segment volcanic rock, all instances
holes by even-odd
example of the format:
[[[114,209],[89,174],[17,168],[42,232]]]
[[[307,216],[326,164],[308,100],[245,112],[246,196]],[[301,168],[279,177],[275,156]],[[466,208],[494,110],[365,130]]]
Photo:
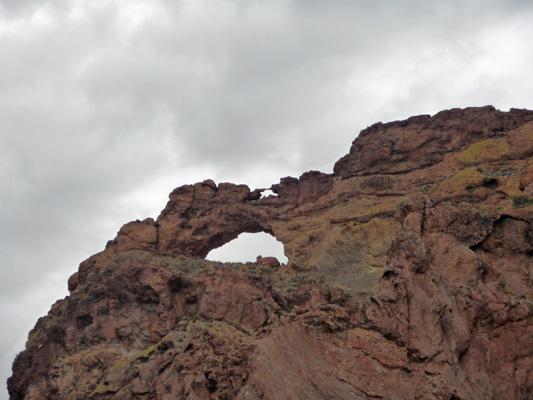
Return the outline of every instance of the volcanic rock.
[[[335,164],[333,175],[310,171],[298,178],[286,177],[270,188],[276,195],[260,198],[264,189],[250,190],[247,186],[207,181],[175,188],[159,218],[126,223],[103,251],[84,261],[69,281],[70,296],[54,304],[47,317],[41,318],[29,336],[26,349],[16,358],[8,387],[11,399],[406,399],[487,400],[533,399],[533,111],[511,109],[504,113],[490,107],[457,109],[369,127],[354,140],[349,153]],[[258,259],[257,263],[219,263],[205,260],[206,254],[245,232],[267,232],[283,243],[288,265]]]

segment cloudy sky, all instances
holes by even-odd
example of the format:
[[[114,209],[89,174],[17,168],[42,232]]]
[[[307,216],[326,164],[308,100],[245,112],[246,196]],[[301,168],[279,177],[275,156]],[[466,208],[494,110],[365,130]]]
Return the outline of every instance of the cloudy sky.
[[[3,333],[0,342],[0,381],[6,382],[14,355],[23,348],[29,330],[57,299],[67,295],[66,281],[84,259],[104,248],[106,241],[113,238],[121,225],[131,220],[157,216],[174,187],[210,178],[218,182],[246,183],[251,187],[268,187],[284,176],[298,176],[311,168],[331,173],[334,162],[345,153],[360,130],[375,122],[395,120],[455,107],[493,105],[504,111],[512,107],[533,109],[533,46],[533,2],[526,0],[322,0],[91,0],[0,0],[0,319]],[[266,253],[247,243],[253,254]],[[8,398],[2,383],[0,398]]]

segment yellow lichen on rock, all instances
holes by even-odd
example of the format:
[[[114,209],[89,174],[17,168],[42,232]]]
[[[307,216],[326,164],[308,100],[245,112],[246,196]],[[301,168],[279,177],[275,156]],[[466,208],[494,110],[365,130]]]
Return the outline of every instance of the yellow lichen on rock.
[[[393,218],[382,218],[376,217],[365,223],[352,222],[332,227],[323,241],[313,252],[310,261],[319,276],[323,277],[326,283],[335,284],[353,293],[361,293],[372,294],[377,290],[377,284],[383,268],[386,266],[387,258],[386,254],[400,229],[400,224]]]
[[[472,167],[457,171],[454,175],[443,178],[445,179],[434,184],[428,192],[429,195],[442,200],[447,199],[468,196],[476,188],[483,187],[483,180],[488,177],[482,173],[478,168]]]
[[[510,151],[511,148],[505,137],[496,139],[489,139],[476,143],[475,143],[460,153],[456,155],[456,159],[466,165],[477,165],[481,163],[498,160],[502,159],[504,155]]]

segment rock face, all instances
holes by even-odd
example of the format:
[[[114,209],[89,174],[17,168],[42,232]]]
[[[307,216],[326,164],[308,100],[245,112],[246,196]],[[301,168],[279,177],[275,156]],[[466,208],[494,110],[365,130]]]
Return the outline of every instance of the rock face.
[[[175,189],[158,219],[130,222],[104,250],[83,262],[69,281],[70,296],[56,303],[30,333],[26,350],[16,358],[8,387],[12,399],[459,399],[533,399],[533,112],[524,110],[498,111],[491,107],[447,111],[369,127],[354,141],[349,153],[335,164],[333,175],[310,171],[297,178],[284,178],[270,189],[277,195],[261,198],[262,189],[251,191],[247,186],[207,181]],[[221,264],[204,260],[209,251],[234,239],[242,232],[268,232],[282,242],[289,261],[286,266],[271,262]]]

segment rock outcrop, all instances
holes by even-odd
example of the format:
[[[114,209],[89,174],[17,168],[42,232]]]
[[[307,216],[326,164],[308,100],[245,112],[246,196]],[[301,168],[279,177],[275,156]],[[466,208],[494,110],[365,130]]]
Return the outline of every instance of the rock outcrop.
[[[335,164],[333,175],[311,171],[297,178],[285,178],[270,188],[276,195],[261,198],[264,189],[250,190],[247,186],[209,181],[176,188],[158,219],[126,223],[102,252],[87,259],[69,281],[70,296],[57,302],[30,333],[26,349],[16,358],[8,387],[12,399],[402,399],[487,400],[533,399],[533,110],[496,111],[493,107],[446,110],[432,117],[422,116],[366,128],[354,141],[349,153]],[[232,240],[244,232],[267,232],[283,243],[289,264],[270,263],[220,263],[204,260],[208,252]]]

